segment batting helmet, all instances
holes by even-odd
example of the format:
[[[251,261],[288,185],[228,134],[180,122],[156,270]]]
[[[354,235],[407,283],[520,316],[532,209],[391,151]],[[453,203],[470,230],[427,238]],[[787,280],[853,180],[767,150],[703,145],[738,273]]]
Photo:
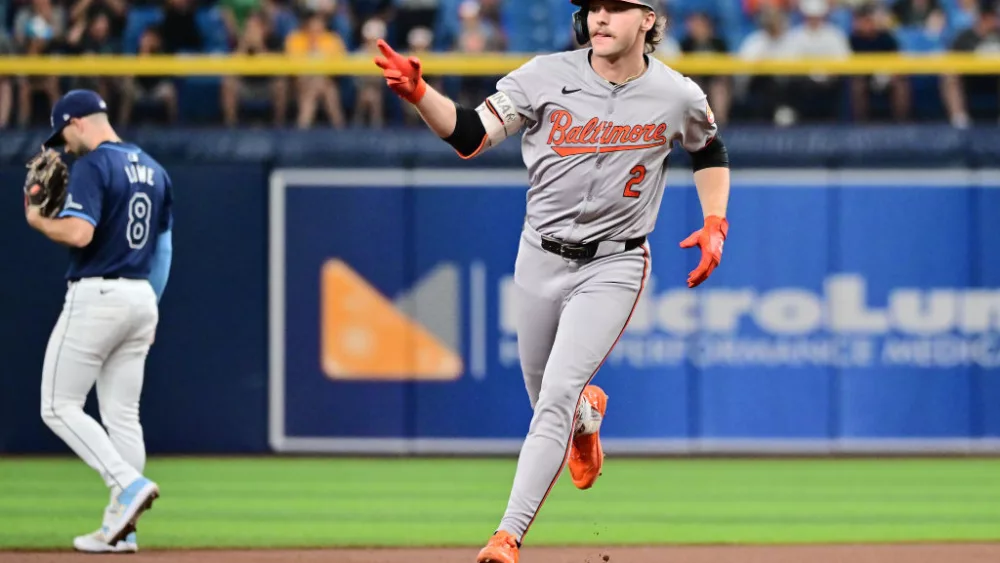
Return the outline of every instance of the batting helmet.
[[[569,0],[573,4],[582,8],[573,14],[573,27],[576,37],[578,43],[582,45],[587,43],[590,39],[587,24],[587,6],[590,0]],[[653,0],[618,0],[618,1],[645,7],[655,12]]]

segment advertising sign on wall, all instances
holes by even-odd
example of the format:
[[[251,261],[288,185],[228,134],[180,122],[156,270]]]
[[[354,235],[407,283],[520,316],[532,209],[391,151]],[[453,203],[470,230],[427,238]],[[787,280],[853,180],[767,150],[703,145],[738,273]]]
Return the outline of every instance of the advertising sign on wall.
[[[635,452],[727,450],[827,451],[871,448],[941,450],[996,447],[1000,420],[1000,234],[990,226],[1000,203],[1000,173],[958,171],[911,172],[758,170],[734,175],[729,214],[731,228],[721,267],[699,289],[686,288],[686,275],[698,261],[697,251],[680,249],[677,243],[701,225],[701,211],[690,173],[671,175],[651,242],[652,266],[649,283],[625,334],[595,380],[611,396],[604,430],[608,451]],[[280,451],[414,452],[516,452],[532,417],[518,362],[511,284],[525,202],[526,172],[517,170],[340,170],[279,170],[272,175],[270,259],[271,446]]]

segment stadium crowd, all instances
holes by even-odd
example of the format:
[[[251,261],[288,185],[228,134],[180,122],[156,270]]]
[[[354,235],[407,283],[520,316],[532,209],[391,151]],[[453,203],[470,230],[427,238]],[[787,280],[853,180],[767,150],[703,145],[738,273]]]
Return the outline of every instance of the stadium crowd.
[[[563,0],[0,0],[0,54],[42,54],[119,53],[140,56],[152,54],[285,52],[290,55],[337,57],[350,52],[374,52],[379,37],[409,51],[505,52],[544,52],[577,48],[568,24],[574,7]],[[657,49],[665,61],[704,52],[730,53],[747,59],[846,56],[852,53],[966,51],[1000,54],[1000,21],[995,0],[660,0],[668,21],[668,35]],[[47,107],[69,88],[88,87],[100,91],[111,103],[119,126],[137,122],[242,124],[254,121],[281,127],[377,127],[417,123],[417,114],[389,94],[380,77],[184,77],[162,76],[110,77],[34,77],[0,76],[0,128],[33,126],[47,121]],[[693,77],[704,86],[718,120],[772,122],[779,125],[816,121],[891,122],[947,120],[956,127],[998,118],[998,76],[717,76]],[[467,104],[475,105],[491,92],[497,77],[429,77],[429,81]]]

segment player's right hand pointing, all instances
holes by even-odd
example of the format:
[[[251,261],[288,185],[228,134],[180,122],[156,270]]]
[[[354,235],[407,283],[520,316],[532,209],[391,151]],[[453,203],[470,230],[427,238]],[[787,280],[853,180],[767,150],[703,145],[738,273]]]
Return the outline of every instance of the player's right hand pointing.
[[[375,64],[383,69],[383,73],[388,85],[397,95],[413,104],[417,104],[423,97],[426,91],[426,84],[421,75],[421,63],[417,57],[405,57],[396,52],[383,40],[379,38],[377,45],[383,56],[374,58]]]

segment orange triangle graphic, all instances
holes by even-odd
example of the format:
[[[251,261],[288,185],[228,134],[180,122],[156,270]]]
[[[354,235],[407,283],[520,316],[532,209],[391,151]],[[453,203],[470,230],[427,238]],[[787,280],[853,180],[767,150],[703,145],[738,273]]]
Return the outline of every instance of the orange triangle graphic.
[[[454,380],[460,377],[464,368],[461,356],[449,348],[423,327],[400,311],[383,295],[342,260],[332,258],[323,265],[321,275],[321,366],[328,378],[342,380]]]

